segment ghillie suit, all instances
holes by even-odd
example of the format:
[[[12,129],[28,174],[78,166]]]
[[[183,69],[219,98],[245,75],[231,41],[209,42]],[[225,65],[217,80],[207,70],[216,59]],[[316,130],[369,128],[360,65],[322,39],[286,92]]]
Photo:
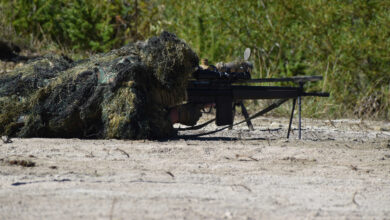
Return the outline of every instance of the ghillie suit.
[[[251,73],[252,69],[253,69],[253,65],[251,62],[247,61],[239,61],[240,60],[231,62],[228,63],[220,62],[216,64],[216,69],[221,72],[229,72],[227,73],[234,72],[246,72]]]
[[[0,77],[0,134],[5,135],[23,137],[57,137],[139,139],[151,139],[171,137],[176,134],[168,115],[170,107],[182,104],[186,97],[187,80],[198,64],[198,57],[186,44],[174,35],[164,31],[160,36],[152,38],[144,42],[138,42],[104,54],[99,54],[82,61],[75,62],[60,56],[47,56],[36,59],[6,75]]]

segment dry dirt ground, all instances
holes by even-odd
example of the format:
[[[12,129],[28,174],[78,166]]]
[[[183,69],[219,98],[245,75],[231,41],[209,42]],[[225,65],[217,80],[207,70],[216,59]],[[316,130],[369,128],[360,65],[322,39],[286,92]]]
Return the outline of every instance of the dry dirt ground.
[[[12,143],[0,143],[0,219],[390,219],[390,124],[386,122],[351,120],[319,120],[303,119],[303,140],[297,140],[297,129],[287,141],[286,137],[288,120],[277,118],[259,118],[254,121],[256,131],[249,131],[245,125],[203,137],[182,136],[174,140],[160,141],[50,139],[12,139]],[[210,125],[201,132],[215,130],[215,125]],[[180,134],[187,135],[197,133],[187,131]]]

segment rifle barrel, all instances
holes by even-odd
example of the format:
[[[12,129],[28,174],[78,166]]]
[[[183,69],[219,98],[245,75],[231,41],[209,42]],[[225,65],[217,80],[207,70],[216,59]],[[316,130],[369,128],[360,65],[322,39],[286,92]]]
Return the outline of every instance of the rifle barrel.
[[[302,93],[300,88],[298,87],[287,87],[267,86],[233,86],[231,87],[232,91],[233,99],[237,100],[254,99],[272,99],[287,98],[291,98],[298,97]]]
[[[233,85],[227,88],[201,87],[193,87],[187,88],[188,99],[191,101],[209,103],[215,102],[217,97],[230,96],[234,100],[266,99],[296,98],[300,96],[309,96],[328,97],[330,93],[311,92],[307,93],[303,91],[300,87],[292,87],[270,86],[249,86]]]
[[[274,82],[294,82],[298,83],[303,82],[310,82],[319,81],[323,79],[323,77],[321,76],[296,76],[298,77],[279,78],[263,78],[244,80],[238,80],[234,82],[239,83],[257,83]]]

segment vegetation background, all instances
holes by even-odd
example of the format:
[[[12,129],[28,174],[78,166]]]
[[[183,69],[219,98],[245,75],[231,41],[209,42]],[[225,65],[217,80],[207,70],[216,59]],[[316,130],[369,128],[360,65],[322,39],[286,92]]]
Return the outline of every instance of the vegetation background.
[[[41,53],[52,52],[64,53],[76,59],[85,57],[93,53],[107,51],[138,40],[142,40],[157,34],[163,30],[171,31],[190,44],[200,57],[208,58],[211,62],[230,61],[241,57],[245,48],[249,47],[252,51],[251,61],[255,64],[254,77],[284,77],[298,75],[324,75],[324,81],[310,85],[310,89],[331,92],[330,99],[317,98],[305,99],[305,116],[331,118],[348,117],[390,119],[390,1],[380,0],[204,0],[73,0],[0,0],[0,38],[21,45],[24,49],[37,50]]]

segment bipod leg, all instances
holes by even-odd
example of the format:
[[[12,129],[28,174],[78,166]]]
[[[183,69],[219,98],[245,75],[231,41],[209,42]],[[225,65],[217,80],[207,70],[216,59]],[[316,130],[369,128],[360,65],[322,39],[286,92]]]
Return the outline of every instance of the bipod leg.
[[[301,139],[301,96],[298,96],[298,111],[299,119],[298,123],[299,135],[299,139]]]
[[[290,118],[288,130],[287,137],[288,140],[290,134],[292,122],[295,108],[296,103],[296,99],[293,99],[293,104]]]
[[[301,139],[301,129],[302,131],[301,126],[301,108],[302,96],[298,96],[298,108],[299,106],[298,110],[299,120],[298,124],[299,134],[299,139]],[[303,93],[303,87],[305,82],[301,82],[299,83],[300,87],[300,89]]]
[[[252,125],[250,118],[249,120],[249,115],[242,101],[240,103],[242,113],[244,116],[248,127],[250,131],[254,131],[254,130],[253,123]]]

